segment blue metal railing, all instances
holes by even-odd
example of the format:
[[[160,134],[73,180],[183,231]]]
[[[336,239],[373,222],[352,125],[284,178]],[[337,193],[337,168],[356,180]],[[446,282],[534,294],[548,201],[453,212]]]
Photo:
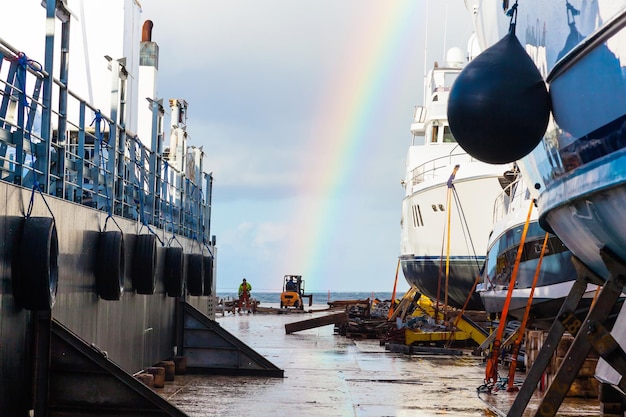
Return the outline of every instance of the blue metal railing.
[[[210,241],[210,208],[212,180],[211,175],[203,172],[194,180],[170,165],[158,149],[147,147],[140,139],[126,131],[122,123],[117,123],[114,117],[105,115],[70,90],[58,80],[52,79],[35,60],[24,65],[24,55],[0,38],[0,180],[30,188],[35,185],[43,192],[76,203],[142,222],[176,234],[206,242]],[[63,100],[53,100],[58,109],[46,108],[40,93],[49,82],[53,97],[65,96]],[[157,120],[164,113],[155,105],[153,109],[154,126],[160,126]],[[42,120],[50,119],[50,129],[45,129]],[[160,139],[152,139],[151,144],[160,143]],[[50,137],[44,137],[47,130]]]

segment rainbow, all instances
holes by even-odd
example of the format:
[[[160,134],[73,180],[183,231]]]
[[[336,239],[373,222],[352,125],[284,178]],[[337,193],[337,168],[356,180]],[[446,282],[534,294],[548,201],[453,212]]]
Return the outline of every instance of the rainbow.
[[[290,254],[284,262],[284,270],[300,270],[307,281],[307,288],[311,290],[323,290],[333,287],[333,271],[327,270],[331,257],[338,255],[329,253],[327,242],[332,241],[340,223],[355,207],[345,207],[340,197],[348,191],[351,181],[364,181],[366,167],[360,166],[366,155],[376,151],[376,147],[382,146],[383,138],[368,138],[369,121],[373,121],[385,114],[381,104],[394,98],[387,96],[402,87],[391,88],[408,54],[419,54],[420,36],[424,36],[423,31],[425,24],[424,2],[411,0],[393,1],[387,2],[370,2],[359,11],[367,14],[358,19],[359,28],[349,28],[354,37],[346,44],[359,46],[337,64],[337,73],[321,95],[312,125],[316,131],[308,132],[314,139],[305,153],[307,160],[304,188],[307,194],[301,200],[292,222],[299,225],[295,242],[291,242],[285,253]],[[363,254],[367,258],[374,254],[374,247],[370,254]]]

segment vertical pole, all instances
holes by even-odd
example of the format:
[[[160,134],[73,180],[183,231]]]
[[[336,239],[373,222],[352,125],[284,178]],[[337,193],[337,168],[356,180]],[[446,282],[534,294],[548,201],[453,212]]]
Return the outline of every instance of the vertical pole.
[[[149,179],[148,194],[150,197],[149,219],[147,220],[152,224],[157,224],[157,218],[156,214],[158,205],[157,206],[158,199],[158,190],[156,178],[159,171],[157,168],[157,156],[159,151],[158,146],[159,139],[158,138],[159,105],[157,101],[152,100],[150,101],[152,114],[150,158],[149,161]]]
[[[23,80],[18,100],[17,127],[18,125],[16,143],[16,172],[15,183],[23,186],[25,169],[23,167],[26,163],[26,156],[24,150],[27,134],[25,130],[25,119],[24,115],[25,111],[26,92],[24,87],[27,73],[26,68],[22,65],[17,65],[16,72],[16,80]],[[30,152],[34,161],[35,155],[35,148],[32,147],[27,151]],[[32,180],[36,180],[35,176]],[[35,175],[34,170],[32,175]]]
[[[125,128],[126,112],[126,106],[127,74],[125,64],[127,59],[123,58],[119,60],[118,68],[119,72],[119,92],[118,96],[119,100],[119,111],[115,120],[119,129],[119,133],[117,139],[117,151],[116,155],[117,161],[117,174],[119,179],[116,185],[116,192],[117,198],[122,204],[121,213],[123,216],[124,204],[126,201],[126,181],[127,177],[125,168],[126,168],[125,158],[126,156],[126,144],[128,140]]]
[[[498,376],[497,370],[502,339],[506,325],[509,307],[516,281],[522,256],[531,216],[535,201],[532,200],[528,210],[527,216],[519,243],[515,262],[510,280],[506,298],[502,309],[499,326],[494,340],[490,357],[487,362],[486,367],[486,376],[485,381],[488,383],[496,383]]]
[[[79,165],[77,172],[78,193],[75,200],[75,201],[82,204],[83,198],[84,176],[85,163],[84,161],[85,153],[85,126],[86,106],[84,101],[81,101],[79,111],[79,120],[77,162]],[[94,146],[96,147],[99,145],[94,140]]]
[[[45,152],[39,157],[40,159],[44,178],[40,181],[40,185],[42,192],[47,193],[49,189],[50,176],[49,157],[51,149],[51,137],[52,97],[53,75],[54,39],[55,31],[55,22],[56,0],[46,0],[46,27],[45,56],[44,69],[47,75],[43,88],[43,104],[41,126],[41,133]]]
[[[207,201],[206,202],[206,206],[205,223],[206,221],[205,229],[205,233],[208,239],[211,235],[211,222],[212,200],[212,189],[213,179],[212,172],[206,176],[206,189],[205,193]]]
[[[69,56],[70,30],[70,18],[62,23],[61,38],[60,77],[59,100],[58,133],[56,137],[57,147],[55,157],[56,170],[55,174],[56,178],[54,180],[55,186],[53,190],[49,190],[50,193],[64,199],[65,183],[64,173],[65,169],[65,154],[66,136],[68,96],[67,82],[68,84]]]
[[[109,148],[107,166],[111,179],[110,183],[111,191],[109,195],[110,200],[110,214],[123,214],[121,213],[116,213],[116,198],[117,200],[116,185],[118,182],[118,175],[124,176],[123,168],[120,173],[117,168],[116,160],[121,156],[118,155],[117,140],[118,118],[119,94],[119,77],[120,65],[119,61],[111,60],[112,79],[111,92],[111,111],[110,113],[112,121],[109,128],[109,136],[108,140]]]
[[[397,284],[399,272],[400,264],[400,259],[398,259],[395,277],[390,307],[388,314],[388,318],[386,319],[390,320],[393,315],[395,307],[395,303]]]

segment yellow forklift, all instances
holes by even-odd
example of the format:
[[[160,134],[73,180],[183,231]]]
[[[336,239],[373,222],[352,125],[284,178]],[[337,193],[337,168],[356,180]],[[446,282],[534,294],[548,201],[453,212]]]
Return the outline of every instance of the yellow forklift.
[[[293,308],[303,310],[304,308],[304,297],[309,299],[308,305],[312,306],[312,294],[304,294],[304,281],[301,275],[285,275],[283,282],[283,291],[280,297],[280,308]]]

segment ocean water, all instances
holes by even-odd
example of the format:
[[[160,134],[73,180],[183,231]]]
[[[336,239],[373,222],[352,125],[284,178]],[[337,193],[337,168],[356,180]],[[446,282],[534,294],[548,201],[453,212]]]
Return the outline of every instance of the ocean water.
[[[313,292],[311,293],[313,297],[312,302],[316,305],[325,304],[331,301],[360,299],[360,300],[377,298],[382,301],[387,300],[391,300],[392,296],[392,292],[334,292]],[[266,305],[280,304],[280,292],[255,292],[254,289],[251,293],[251,297],[257,299],[260,303],[261,306]],[[236,292],[221,292],[217,291],[217,297],[220,299],[233,299],[238,297]],[[396,292],[396,299],[399,299],[405,294],[402,292]]]

